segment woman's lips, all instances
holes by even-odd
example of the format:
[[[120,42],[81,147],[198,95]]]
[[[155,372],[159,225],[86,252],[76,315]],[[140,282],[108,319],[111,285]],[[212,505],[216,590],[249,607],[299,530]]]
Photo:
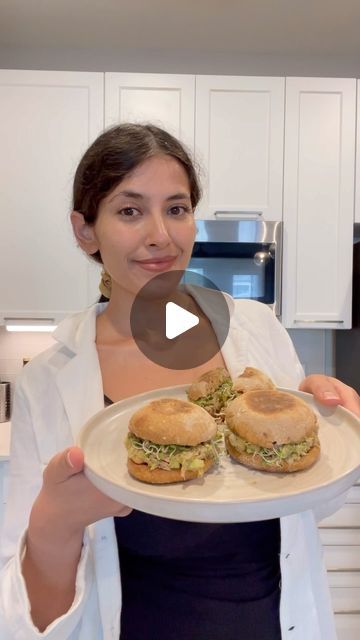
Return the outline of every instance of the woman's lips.
[[[148,271],[156,272],[160,272],[168,269],[172,267],[178,257],[176,256],[172,257],[168,257],[161,259],[157,259],[142,261],[134,261],[137,265],[144,269]]]

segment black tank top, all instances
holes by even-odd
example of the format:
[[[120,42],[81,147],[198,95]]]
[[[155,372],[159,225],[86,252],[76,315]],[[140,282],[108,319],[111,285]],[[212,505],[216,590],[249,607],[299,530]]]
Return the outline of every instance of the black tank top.
[[[279,613],[280,589],[280,523],[278,519],[265,521],[235,524],[213,524],[191,523],[153,516],[134,510],[128,517],[114,519],[120,560],[123,596],[120,640],[281,640]]]

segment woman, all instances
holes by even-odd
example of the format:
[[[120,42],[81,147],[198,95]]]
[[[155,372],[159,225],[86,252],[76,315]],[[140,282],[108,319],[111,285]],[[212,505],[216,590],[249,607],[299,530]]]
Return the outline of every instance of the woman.
[[[248,364],[263,369],[278,385],[297,388],[304,375],[288,335],[265,305],[249,301],[233,302],[228,347],[194,370],[167,369],[149,361],[137,347],[130,330],[130,311],[137,292],[156,274],[187,268],[195,235],[194,210],[201,195],[193,165],[180,143],[166,133],[152,126],[122,125],[103,133],[85,154],[75,175],[72,223],[77,242],[87,254],[102,262],[112,280],[109,304],[100,304],[63,322],[56,331],[57,345],[34,359],[24,370],[17,388],[13,417],[10,491],[3,538],[0,604],[0,635],[2,639],[100,640],[119,639],[121,611],[121,640],[195,638],[231,640],[240,637],[244,640],[292,638],[331,640],[335,635],[314,518],[311,512],[265,522],[222,525],[191,524],[154,517],[131,510],[101,494],[83,475],[83,452],[72,444],[83,423],[104,405],[104,396],[114,401],[154,388],[192,382],[208,369],[225,365],[234,376]],[[331,404],[341,402],[360,413],[359,400],[355,392],[334,379],[311,375],[301,386]],[[212,321],[202,312],[201,297],[185,289],[177,293],[180,304],[200,315],[208,330]],[[143,337],[156,345],[157,335],[151,332]]]

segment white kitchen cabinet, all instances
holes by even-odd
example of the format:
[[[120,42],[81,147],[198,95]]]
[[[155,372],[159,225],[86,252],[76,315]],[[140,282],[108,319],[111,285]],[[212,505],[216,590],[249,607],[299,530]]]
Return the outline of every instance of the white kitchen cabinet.
[[[353,232],[356,105],[356,81],[352,79],[314,78],[287,78],[286,83],[284,190],[283,294],[282,321],[287,328],[300,328],[345,329],[351,327],[352,255]]]
[[[7,501],[8,485],[9,461],[5,457],[0,455],[0,540],[1,538],[1,530],[3,522],[5,506]]]
[[[335,620],[337,635],[337,640],[358,640],[360,631],[360,613],[356,614],[351,614],[335,614]]]
[[[284,125],[284,78],[228,76],[196,76],[196,102],[195,143],[196,155],[205,175],[203,180],[204,194],[198,209],[199,218],[213,218],[217,212],[225,212],[225,216],[250,217],[263,216],[264,219],[277,221],[282,219],[283,157]]]
[[[97,298],[98,267],[92,265],[76,246],[70,226],[71,194],[73,174],[81,155],[103,128],[103,73],[0,70],[0,171],[1,179],[0,288],[0,324],[6,318],[48,318],[57,321],[67,314],[84,308]]]
[[[356,148],[356,174],[355,197],[355,222],[360,224],[360,80],[357,80],[357,94],[358,98],[357,103],[357,125],[356,129],[357,133]]]
[[[186,144],[192,154],[194,147],[195,80],[195,75],[184,75],[139,73],[105,73],[105,127],[121,122],[130,122],[151,123],[167,130]]]
[[[345,505],[332,515],[322,520],[318,527],[324,551],[324,560],[326,565],[331,597],[335,618],[338,640],[357,640],[360,635],[360,481],[347,493]]]
[[[352,231],[354,196],[356,82],[348,79],[289,78],[286,86],[285,159],[283,155],[284,141],[284,78],[227,76],[197,76],[189,75],[23,71],[0,70],[0,139],[1,203],[0,267],[7,276],[0,279],[0,325],[5,317],[60,318],[93,302],[98,294],[99,267],[84,257],[74,242],[69,222],[73,173],[81,154],[106,125],[127,121],[151,121],[170,130],[193,150],[202,168],[204,193],[197,212],[199,218],[213,218],[218,211],[229,217],[253,216],[271,220],[284,220],[283,300],[282,321],[287,328],[348,328],[351,320]]]

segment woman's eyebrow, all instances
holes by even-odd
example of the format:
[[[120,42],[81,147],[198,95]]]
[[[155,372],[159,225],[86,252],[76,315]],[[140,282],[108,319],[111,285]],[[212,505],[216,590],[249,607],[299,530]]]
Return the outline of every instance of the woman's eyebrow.
[[[116,198],[120,196],[127,198],[139,199],[143,199],[147,197],[140,193],[129,190],[121,191],[113,195],[109,202],[112,202]],[[175,194],[171,195],[166,198],[166,201],[172,201],[180,199],[184,199],[191,200],[189,193],[184,192],[180,192]]]
[[[186,199],[190,200],[190,194],[188,193],[184,193],[180,192],[166,198],[167,201],[171,201],[181,199]]]
[[[140,193],[138,193],[133,191],[125,190],[127,191],[122,191],[118,192],[115,194],[113,196],[109,201],[110,202],[119,196],[122,196],[126,198],[142,199],[145,197]]]

